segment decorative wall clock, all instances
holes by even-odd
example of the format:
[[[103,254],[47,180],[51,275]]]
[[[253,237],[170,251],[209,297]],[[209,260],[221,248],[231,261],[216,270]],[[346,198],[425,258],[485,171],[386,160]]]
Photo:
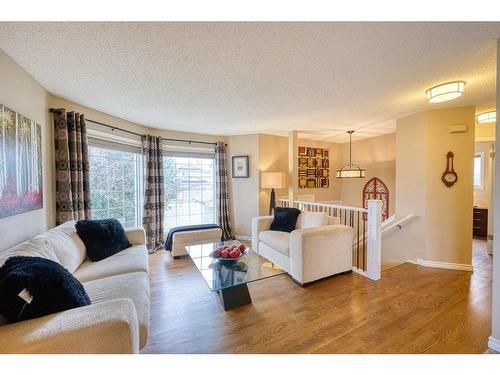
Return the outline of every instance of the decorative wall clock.
[[[454,156],[453,152],[449,151],[447,154],[447,162],[446,169],[443,173],[441,179],[444,184],[448,187],[450,187],[454,185],[458,179],[457,173],[455,172],[453,164],[453,160]]]

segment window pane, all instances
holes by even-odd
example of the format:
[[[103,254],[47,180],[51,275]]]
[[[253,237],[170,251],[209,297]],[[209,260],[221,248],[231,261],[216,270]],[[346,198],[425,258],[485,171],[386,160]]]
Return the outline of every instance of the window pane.
[[[139,196],[138,190],[139,188],[139,178],[138,163],[140,156],[136,153],[111,149],[106,149],[94,146],[89,146],[90,182],[91,186],[92,204],[93,208],[92,213],[94,219],[116,218],[126,227],[139,226],[138,208]]]
[[[214,170],[214,159],[180,157],[170,156],[164,156],[164,163],[165,191],[166,206],[165,211],[165,230],[166,232],[173,227],[182,225],[212,223],[215,223],[214,196],[215,187]]]
[[[479,188],[483,187],[482,186],[482,182],[483,176],[482,178],[483,169],[483,165],[482,167],[483,162],[482,157],[481,155],[475,155],[474,160],[474,187]]]

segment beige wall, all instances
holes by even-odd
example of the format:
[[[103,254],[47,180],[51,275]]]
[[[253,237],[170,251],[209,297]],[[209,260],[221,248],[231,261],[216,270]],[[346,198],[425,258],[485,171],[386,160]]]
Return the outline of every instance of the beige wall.
[[[243,236],[249,236],[251,233],[251,218],[259,215],[259,134],[254,134],[250,135],[234,136],[225,138],[228,146],[227,153],[228,173],[229,179],[232,215],[232,227],[234,235]],[[232,156],[240,156],[243,155],[249,155],[249,178],[232,178]]]
[[[141,134],[147,134],[156,135],[168,138],[181,139],[185,139],[210,142],[219,141],[223,141],[225,137],[199,134],[184,132],[175,132],[167,130],[154,129],[144,125],[132,122],[79,104],[50,94],[49,101],[49,106],[56,108],[64,108],[68,111],[73,111],[85,114],[86,118],[101,122],[107,124],[115,126]],[[139,140],[137,136],[123,132],[117,131],[113,131],[108,128],[88,122],[87,127],[101,132],[130,139],[135,141]],[[179,144],[175,142],[167,142],[165,143]]]
[[[261,177],[263,172],[282,172],[287,174],[288,166],[288,138],[286,137],[276,136],[263,134],[259,134],[259,158],[258,162],[259,174],[259,211],[260,215],[268,215],[270,200],[270,190],[260,188]],[[288,195],[288,189],[286,188],[276,190],[276,203],[278,206],[278,198]],[[287,180],[287,186],[289,183],[288,178]]]
[[[464,107],[455,109],[431,111],[427,112],[427,142],[428,146],[427,183],[427,231],[426,260],[466,264],[471,264],[472,230],[473,180],[474,133],[475,115],[475,107]],[[456,184],[449,188],[444,185],[440,179],[445,167],[446,153],[451,150],[454,154],[454,165],[459,178]],[[469,130],[464,133],[449,134],[448,129],[449,125],[466,124]]]
[[[358,165],[366,170],[366,178],[362,179],[343,179],[341,185],[341,194],[340,198],[343,204],[349,206],[362,207],[362,192],[365,185],[371,178],[376,177],[380,178],[386,185],[389,191],[389,216],[395,213],[395,195],[396,191],[395,187],[396,173],[396,134],[392,133],[359,141],[353,142],[352,147],[352,162]],[[342,165],[347,164],[349,160],[349,144],[342,144]]]
[[[0,49],[0,80],[1,84],[0,95],[0,102],[15,111],[24,115],[40,124],[42,128],[42,165],[44,196],[42,209],[0,219],[0,250],[8,248],[41,232],[54,225],[55,220],[54,211],[53,162],[52,128],[47,110],[49,93]]]
[[[306,147],[325,148],[329,150],[329,164],[330,166],[329,171],[330,175],[329,188],[315,188],[313,189],[307,188],[296,189],[298,195],[314,195],[316,202],[336,200],[341,200],[341,181],[335,177],[335,171],[341,167],[342,159],[342,145],[340,144],[329,142],[314,141],[302,139],[298,139],[297,143],[299,147],[303,146]],[[298,171],[294,171],[294,179],[293,183],[298,187]],[[298,150],[297,147],[294,151],[294,157],[298,159]]]
[[[484,124],[475,124],[475,137],[476,141],[495,141],[495,123],[486,123]],[[476,116],[481,113],[490,111],[495,110],[495,103],[489,103],[487,104],[481,104],[476,106],[475,111]]]
[[[404,244],[400,241],[399,248],[387,249],[384,242],[383,261],[391,262],[393,258],[415,260],[419,258],[429,261],[464,264],[471,265],[473,186],[472,182],[474,145],[474,107],[428,111],[397,120],[396,151],[396,212],[399,218],[411,214],[417,215],[418,219],[410,224],[396,236],[404,240]],[[446,153],[451,150],[455,155],[454,166],[458,176],[457,182],[449,189],[440,180],[446,165]],[[448,127],[456,124],[467,124],[468,132],[451,134]]]

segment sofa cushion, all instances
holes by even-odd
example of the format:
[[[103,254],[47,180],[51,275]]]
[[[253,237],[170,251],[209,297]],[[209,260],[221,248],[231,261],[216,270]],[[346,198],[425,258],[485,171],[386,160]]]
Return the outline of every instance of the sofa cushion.
[[[134,272],[148,272],[148,253],[146,247],[143,245],[138,245],[126,249],[114,255],[100,261],[94,262],[87,260],[75,271],[74,276],[82,282],[85,282],[111,276]]]
[[[285,255],[289,256],[289,245],[290,233],[279,231],[268,230],[270,231],[264,231],[259,233],[259,239],[267,245]]]
[[[301,210],[294,208],[289,208],[277,207],[275,211],[273,222],[271,224],[270,229],[274,231],[290,232],[294,230],[296,225],[297,219],[300,214]]]
[[[122,275],[118,275],[106,278],[83,283],[83,285],[89,296],[93,304],[106,301],[109,301],[121,298],[130,298],[136,307],[139,325],[140,343],[141,348],[145,345],[148,334],[150,310],[149,278],[147,274],[143,272],[135,272]]]
[[[123,250],[131,246],[125,231],[120,222],[116,219],[103,219],[101,220],[79,220],[75,226],[77,232],[85,245],[88,258],[94,262],[102,260]]]
[[[24,256],[39,257],[57,262],[59,261],[55,253],[53,248],[47,244],[47,241],[41,238],[34,238],[13,247],[0,252],[0,266],[4,264],[7,259],[13,256]]]
[[[35,239],[41,239],[51,248],[58,260],[58,262],[70,272],[73,273],[80,265],[86,257],[86,253],[85,246],[77,234],[75,227],[75,221],[71,221],[58,226],[35,237]]]
[[[299,216],[297,220],[296,229],[302,229],[313,228],[323,226],[328,224],[328,215],[324,212],[311,212],[303,211]]]
[[[15,256],[8,259],[0,269],[0,312],[13,322],[31,319],[58,312],[91,304],[90,300],[81,283],[69,272],[59,264],[51,260],[38,257]]]

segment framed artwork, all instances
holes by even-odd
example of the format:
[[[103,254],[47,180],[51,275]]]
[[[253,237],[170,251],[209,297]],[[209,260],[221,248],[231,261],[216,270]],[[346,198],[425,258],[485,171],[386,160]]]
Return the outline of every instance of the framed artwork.
[[[14,111],[0,104],[0,167],[0,214],[0,218],[11,216],[43,208],[43,190],[41,125]]]
[[[307,147],[299,146],[298,149],[298,188],[329,188],[329,149]]]
[[[235,178],[248,178],[249,176],[249,156],[233,156],[232,159],[232,177]]]

